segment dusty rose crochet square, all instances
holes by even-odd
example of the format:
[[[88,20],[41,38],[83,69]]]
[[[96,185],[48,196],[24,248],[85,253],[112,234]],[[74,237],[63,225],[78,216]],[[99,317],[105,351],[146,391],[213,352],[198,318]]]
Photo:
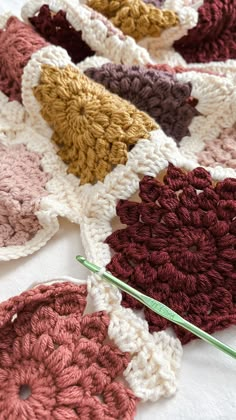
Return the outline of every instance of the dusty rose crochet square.
[[[26,292],[5,302],[0,305],[0,408],[1,416],[10,420],[27,418],[38,419],[52,419],[62,420],[89,419],[106,420],[110,419],[131,420],[134,416],[137,397],[123,384],[117,380],[127,366],[129,359],[128,353],[123,353],[111,343],[106,342],[109,317],[105,312],[100,312],[84,315],[87,291],[86,286],[78,286],[71,283],[57,283],[50,286],[41,286]]]

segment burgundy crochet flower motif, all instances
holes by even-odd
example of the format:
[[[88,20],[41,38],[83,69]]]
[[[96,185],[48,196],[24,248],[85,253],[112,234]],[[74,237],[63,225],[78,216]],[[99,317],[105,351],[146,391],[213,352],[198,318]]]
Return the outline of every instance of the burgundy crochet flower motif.
[[[42,286],[27,292],[0,305],[0,411],[2,419],[18,420],[29,419],[83,420],[133,419],[137,397],[121,383],[115,380],[124,370],[127,366],[129,359],[127,354],[120,351],[114,345],[105,343],[109,321],[108,315],[102,311],[87,315],[83,315],[86,303],[86,287],[74,285],[70,283],[63,283],[50,286]]]
[[[210,333],[236,323],[236,179],[229,178],[215,184],[208,172],[200,167],[188,173],[170,164],[162,181],[146,175],[140,183],[139,195],[142,202],[122,200],[117,204],[117,214],[125,228],[113,232],[106,240],[115,253],[107,267],[112,273],[136,288],[170,307],[186,319]],[[185,343],[194,338],[192,334],[169,322],[148,309],[144,308],[144,313],[149,325],[150,331],[159,331],[171,325],[182,342]],[[134,299],[123,294],[123,306],[139,309],[144,307]]]
[[[184,58],[188,63],[218,61],[223,61],[236,58],[236,11],[235,2],[231,0],[204,0],[203,5],[198,9],[199,15],[198,24],[193,28],[189,30],[187,35],[174,43],[174,47]]]
[[[71,58],[74,63],[78,63],[86,58],[94,55],[95,54],[82,38],[82,32],[74,29],[67,20],[66,14],[63,10],[59,10],[57,13],[53,14],[50,9],[48,5],[43,5],[36,16],[29,18],[29,20],[34,27],[37,32],[42,36],[49,42],[55,45],[63,47],[67,51]]]

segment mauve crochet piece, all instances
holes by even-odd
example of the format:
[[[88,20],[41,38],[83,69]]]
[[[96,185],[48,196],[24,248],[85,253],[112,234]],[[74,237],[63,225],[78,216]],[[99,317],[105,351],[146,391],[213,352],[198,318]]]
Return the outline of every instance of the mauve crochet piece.
[[[184,58],[189,63],[195,63],[193,62],[206,63],[212,61],[224,61],[228,59],[236,59],[236,5],[234,0],[205,0],[203,5],[198,10],[199,14],[199,18],[197,26],[189,30],[187,35],[174,43],[174,47]]]
[[[174,72],[163,71],[156,69],[149,69],[139,66],[133,66],[119,65],[108,63],[99,68],[90,68],[85,71],[86,75],[104,86],[110,91],[129,101],[139,109],[147,113],[159,123],[161,128],[167,135],[172,137],[177,141],[190,134],[188,128],[194,116],[199,114],[194,105],[198,102],[191,101],[191,93],[192,87],[191,83],[182,83],[177,80]]]
[[[121,223],[127,227],[113,232],[106,240],[115,253],[106,268],[113,274],[137,289],[164,303],[186,319],[211,334],[226,327],[236,323],[236,179],[229,178],[215,184],[206,170],[201,167],[187,173],[170,164],[162,182],[150,176],[144,176],[140,183],[139,192],[140,202],[125,200],[119,201],[116,211]],[[196,337],[144,307],[144,314],[151,331],[158,331],[172,326],[183,344]],[[123,305],[136,309],[142,309],[142,305],[130,296],[123,294]]]
[[[0,143],[0,154],[1,158],[0,171],[0,247],[5,247],[15,245],[22,245],[34,237],[41,228],[40,224],[35,214],[38,209],[41,198],[47,194],[45,186],[50,177],[43,171],[40,165],[41,157],[38,153],[28,151],[24,145],[17,145],[10,147],[6,147]]]
[[[66,18],[66,13],[62,10],[61,10],[54,14],[50,10],[49,5],[43,5],[36,16],[29,18],[29,20],[36,30],[41,35],[49,42],[55,45],[65,48],[74,63],[77,63],[83,60],[87,57],[93,56],[96,53],[82,40],[82,31],[76,31],[69,23]]]
[[[1,418],[10,420],[23,419],[41,420],[45,419],[70,420],[84,419],[105,420],[132,420],[134,417],[137,399],[131,391],[117,379],[127,367],[129,360],[129,354],[121,352],[114,344],[106,342],[109,319],[108,315],[102,311],[83,315],[86,304],[87,289],[85,285],[75,285],[71,283],[55,283],[50,286],[41,286],[10,299],[0,305],[0,408]]]
[[[206,143],[204,150],[199,153],[198,160],[201,165],[214,167],[220,164],[224,167],[230,167],[236,169],[236,125],[230,129],[228,128],[223,131],[218,138],[212,140]]]
[[[28,62],[32,54],[47,45],[47,42],[42,38],[28,25],[20,21],[15,17],[10,17],[7,22],[5,31],[0,29],[0,90],[12,100],[16,100],[21,101],[21,80],[24,68]]]

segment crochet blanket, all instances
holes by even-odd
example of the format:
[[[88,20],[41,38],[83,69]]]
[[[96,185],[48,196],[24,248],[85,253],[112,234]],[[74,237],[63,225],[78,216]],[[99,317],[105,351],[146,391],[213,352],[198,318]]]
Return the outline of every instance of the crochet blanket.
[[[72,261],[78,249],[77,235],[79,226],[85,255],[138,289],[165,303],[184,317],[212,334],[235,324],[235,218],[236,214],[235,141],[236,112],[234,87],[235,79],[234,10],[231,2],[190,2],[174,1],[158,2],[126,1],[89,2],[37,0],[26,3],[21,12],[22,20],[10,15],[0,18],[0,102],[0,257],[4,269],[8,260],[24,257],[21,262],[29,262],[29,254],[33,254],[35,268],[39,248],[46,255],[52,242],[47,242],[58,232],[63,217],[74,223],[72,253],[62,258]],[[45,401],[43,408],[36,403],[41,397],[34,387],[41,379],[29,376],[28,382],[22,377],[33,364],[43,362],[28,352],[27,366],[23,364],[21,382],[17,383],[19,406],[8,405],[6,393],[1,396],[1,410],[7,418],[48,416],[62,418],[133,418],[137,401],[153,401],[175,394],[182,350],[180,340],[187,350],[204,348],[199,341],[187,345],[194,337],[182,329],[174,327],[126,295],[122,295],[96,276],[87,277],[87,290],[94,314],[105,313],[109,324],[106,334],[114,346],[128,358],[119,375],[123,374],[124,388],[106,392],[106,386],[119,387],[108,378],[102,390],[94,384],[87,402],[79,396],[78,379],[64,386],[65,399],[74,390],[74,400],[53,405]],[[28,301],[27,293],[14,298],[20,304],[15,309],[20,324],[24,322],[24,335],[32,334],[31,352],[35,351],[34,337],[52,340],[59,326],[39,332],[32,330],[38,309],[29,301],[29,311],[21,302]],[[16,357],[13,349],[19,339],[15,336],[6,341],[10,326],[4,313],[13,303],[9,301],[0,305],[4,321],[1,327],[2,357]],[[2,387],[9,388],[10,373],[20,365],[2,362]],[[83,371],[76,361],[79,377],[100,382],[100,373]],[[206,25],[206,15],[215,28],[221,22],[222,30],[217,32]],[[58,364],[64,376],[70,365],[62,366],[59,355]],[[60,371],[52,371],[49,363],[47,368],[58,382]],[[12,296],[25,289],[21,285],[12,289]],[[71,341],[81,355],[79,344],[72,336]],[[55,389],[51,399],[58,399],[61,391]],[[27,324],[20,317],[25,311],[29,314]],[[57,341],[58,351],[64,352],[63,343]],[[231,24],[226,26],[223,17],[228,14]],[[73,309],[69,304],[67,316],[73,317]],[[49,313],[49,324],[58,315]],[[44,377],[46,387],[50,386],[50,377]],[[46,308],[40,296],[37,305]],[[69,278],[69,288],[77,281]],[[196,49],[189,47],[197,38]],[[13,281],[14,276],[8,275],[7,283]],[[77,277],[77,268],[75,264],[72,273]],[[54,286],[45,292],[54,294]],[[73,318],[74,329],[80,323]],[[227,38],[227,49],[221,48]],[[88,382],[82,387],[87,393]],[[70,347],[72,360],[76,357]],[[46,346],[42,354],[46,360]],[[107,379],[111,372],[103,372]],[[60,289],[66,291],[66,283]],[[185,389],[185,400],[189,392]],[[46,278],[50,277],[47,267]]]

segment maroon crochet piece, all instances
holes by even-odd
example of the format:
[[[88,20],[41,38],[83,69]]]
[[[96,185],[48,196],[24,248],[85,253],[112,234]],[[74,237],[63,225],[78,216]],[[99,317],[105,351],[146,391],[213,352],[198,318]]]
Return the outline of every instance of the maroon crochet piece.
[[[197,26],[188,31],[188,34],[174,43],[174,47],[184,58],[188,63],[218,61],[223,61],[236,58],[236,5],[234,0],[205,0],[203,5],[198,9],[199,17]]]
[[[29,18],[29,20],[39,34],[43,36],[46,40],[55,45],[65,48],[74,63],[78,63],[86,58],[94,55],[95,54],[82,38],[82,32],[74,29],[66,19],[66,13],[62,10],[58,11],[54,16],[51,12],[48,5],[43,5],[36,16]]]
[[[196,109],[194,103],[190,101],[192,87],[191,83],[182,83],[177,80],[175,74],[160,70],[147,68],[135,65],[136,66],[119,65],[108,63],[99,68],[90,68],[85,71],[86,75],[104,86],[113,93],[117,94],[124,99],[128,100],[139,109],[147,113],[158,122],[165,133],[169,136],[173,137],[176,141],[179,141],[185,136],[191,135],[188,128],[194,116],[199,115],[199,113]]]
[[[12,100],[21,101],[21,81],[24,68],[27,64],[33,53],[48,45],[45,40],[38,35],[32,28],[15,17],[10,17],[7,22],[5,27],[2,31],[0,28],[0,90]]]
[[[214,184],[209,173],[200,167],[188,173],[170,164],[162,182],[149,176],[145,176],[140,183],[139,195],[142,202],[122,200],[117,204],[117,213],[122,223],[128,226],[114,232],[105,240],[115,252],[107,268],[115,275],[146,294],[166,304],[190,322],[211,333],[236,323],[236,179],[229,178]],[[188,332],[164,319],[145,307],[144,312],[151,331],[159,331],[172,325],[177,335],[184,344],[196,337]],[[139,309],[142,305],[124,293],[123,298],[124,306]]]
[[[134,418],[135,408],[137,399],[129,389],[116,379],[126,369],[129,359],[127,353],[123,353],[113,345],[106,342],[109,319],[105,312],[98,312],[87,315],[83,315],[86,304],[87,286],[79,286],[69,283],[38,287],[0,304],[0,418],[10,420],[22,419],[43,420],[74,420],[78,419],[91,420],[130,420]]]

